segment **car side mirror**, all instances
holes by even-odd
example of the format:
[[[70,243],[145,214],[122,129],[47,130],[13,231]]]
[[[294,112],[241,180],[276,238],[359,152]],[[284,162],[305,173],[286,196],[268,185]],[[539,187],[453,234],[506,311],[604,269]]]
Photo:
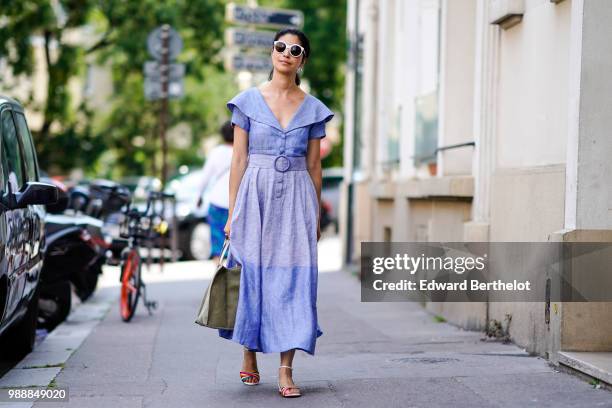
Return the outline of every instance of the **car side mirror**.
[[[24,208],[30,205],[43,205],[56,203],[58,200],[58,189],[55,185],[39,182],[27,182],[25,190],[21,193],[14,193],[15,199],[12,208]]]

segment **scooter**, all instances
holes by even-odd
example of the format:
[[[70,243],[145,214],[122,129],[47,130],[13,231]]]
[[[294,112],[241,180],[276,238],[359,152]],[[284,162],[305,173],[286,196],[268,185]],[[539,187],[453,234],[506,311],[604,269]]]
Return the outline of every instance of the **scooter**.
[[[94,293],[102,267],[106,263],[113,240],[105,230],[103,221],[91,215],[103,217],[107,211],[111,211],[120,203],[115,200],[115,195],[107,200],[93,184],[88,187],[79,186],[70,190],[63,188],[68,198],[62,206],[49,207],[45,218],[46,242],[45,258],[41,275],[41,299],[39,303],[39,326],[50,331],[63,321],[69,314],[71,307],[71,292],[73,288],[80,300],[85,301]]]

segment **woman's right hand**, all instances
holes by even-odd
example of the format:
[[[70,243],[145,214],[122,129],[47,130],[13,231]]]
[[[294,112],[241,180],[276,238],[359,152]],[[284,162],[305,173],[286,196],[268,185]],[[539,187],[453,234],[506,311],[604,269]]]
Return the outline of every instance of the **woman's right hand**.
[[[229,238],[230,234],[230,230],[231,220],[229,217],[224,228],[224,230],[226,238]]]

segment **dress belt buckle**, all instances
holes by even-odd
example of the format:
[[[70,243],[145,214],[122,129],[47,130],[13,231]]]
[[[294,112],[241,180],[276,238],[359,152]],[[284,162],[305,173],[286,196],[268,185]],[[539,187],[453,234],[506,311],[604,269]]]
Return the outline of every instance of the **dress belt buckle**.
[[[290,159],[286,156],[284,155],[280,155],[275,158],[274,162],[274,166],[275,170],[276,170],[283,173],[287,171],[288,171],[291,166],[291,164]],[[284,159],[280,163],[277,161],[280,159]],[[281,167],[279,169],[279,164],[280,164]]]

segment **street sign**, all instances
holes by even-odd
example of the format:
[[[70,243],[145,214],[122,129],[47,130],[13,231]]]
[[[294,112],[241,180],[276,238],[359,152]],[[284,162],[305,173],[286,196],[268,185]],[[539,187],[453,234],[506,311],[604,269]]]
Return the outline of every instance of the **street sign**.
[[[289,27],[300,28],[303,26],[304,18],[303,13],[299,10],[264,8],[258,7],[254,8],[230,3],[226,7],[226,20],[229,22],[243,24],[249,24],[279,28],[282,27]]]
[[[163,44],[164,26],[160,26],[150,33],[147,39],[147,47],[150,54],[155,60],[161,61],[163,56],[162,55]],[[183,43],[179,34],[172,28],[168,27],[167,31],[168,35],[168,59],[173,60],[176,58],[183,48]]]
[[[162,90],[162,83],[157,79],[146,76],[145,78],[144,85],[145,98],[150,101],[162,99],[164,96]],[[180,79],[172,80],[168,83],[168,95],[167,95],[169,99],[178,99],[183,97],[184,93],[184,85],[183,80],[181,77]]]
[[[162,68],[160,63],[156,61],[147,61],[144,65],[144,74],[148,77],[160,79],[163,73]],[[179,63],[168,64],[168,73],[170,80],[182,78],[185,74],[185,64]]]
[[[254,55],[235,53],[230,52],[226,54],[225,65],[226,70],[231,71],[238,71],[242,70],[253,71],[269,71],[272,67],[271,59],[269,55]]]
[[[260,48],[271,49],[274,39],[274,33],[267,31],[256,31],[239,28],[228,28],[225,32],[225,44],[228,46],[233,46],[255,48]]]

